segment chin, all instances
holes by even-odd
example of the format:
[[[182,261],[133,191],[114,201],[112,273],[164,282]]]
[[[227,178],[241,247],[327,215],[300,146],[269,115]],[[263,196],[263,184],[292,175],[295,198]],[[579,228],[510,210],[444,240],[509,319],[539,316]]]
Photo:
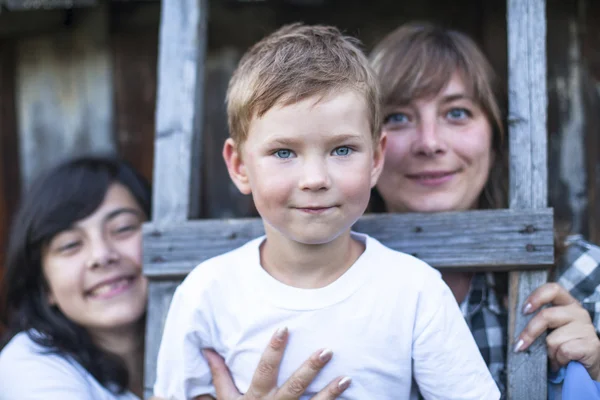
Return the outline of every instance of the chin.
[[[463,209],[453,202],[446,200],[448,199],[439,199],[442,201],[428,201],[424,199],[422,201],[416,202],[410,202],[413,204],[408,204],[407,208],[409,212],[428,213],[458,211]]]

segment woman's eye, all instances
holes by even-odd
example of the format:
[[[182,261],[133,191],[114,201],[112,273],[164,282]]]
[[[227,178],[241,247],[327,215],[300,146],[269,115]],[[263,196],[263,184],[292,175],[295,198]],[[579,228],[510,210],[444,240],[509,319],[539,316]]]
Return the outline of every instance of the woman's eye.
[[[452,120],[463,120],[470,117],[471,113],[467,110],[463,108],[454,108],[447,112],[447,117]]]
[[[290,158],[293,156],[293,152],[291,150],[287,149],[282,149],[278,150],[274,153],[277,158],[286,159]]]
[[[342,146],[333,150],[333,154],[337,156],[348,156],[352,151],[353,150],[346,146]]]
[[[384,118],[384,124],[404,124],[410,121],[409,120],[408,116],[404,113],[399,113],[401,112],[397,113],[393,113],[388,115]]]

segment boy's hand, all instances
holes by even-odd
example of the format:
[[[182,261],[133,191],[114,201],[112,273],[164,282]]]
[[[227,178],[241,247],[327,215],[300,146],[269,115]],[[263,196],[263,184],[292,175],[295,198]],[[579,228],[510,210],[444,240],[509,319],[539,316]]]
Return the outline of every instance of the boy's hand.
[[[594,380],[600,380],[600,343],[588,311],[562,287],[556,283],[546,283],[535,290],[525,302],[524,314],[528,314],[537,310],[546,303],[552,306],[542,310],[530,320],[516,341],[515,351],[522,351],[531,345],[535,339],[548,329],[553,329],[546,339],[551,365],[555,370],[573,360],[581,362]]]
[[[277,388],[277,379],[280,365],[287,342],[288,336],[287,327],[275,333],[260,360],[247,393],[243,395],[238,391],[222,358],[215,352],[211,350],[203,350],[204,355],[210,367],[218,400],[295,400],[300,398],[308,386],[332,357],[332,352],[328,350],[320,350],[314,353],[285,383],[282,387]],[[331,400],[335,399],[348,388],[351,382],[349,377],[338,377],[311,399],[316,400]]]

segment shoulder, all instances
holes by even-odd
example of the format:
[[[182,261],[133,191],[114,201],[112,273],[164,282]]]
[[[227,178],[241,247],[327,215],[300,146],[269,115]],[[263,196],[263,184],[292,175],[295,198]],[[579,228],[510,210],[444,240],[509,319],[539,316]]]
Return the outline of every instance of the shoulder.
[[[60,355],[51,353],[47,349],[33,341],[26,332],[21,332],[14,337],[3,349],[0,353],[0,382],[2,382],[3,390],[0,399],[5,395],[10,394],[9,398],[26,398],[30,395],[43,393],[47,391],[56,390],[58,385],[66,390],[77,391],[84,393],[89,390],[86,380],[86,373],[81,366],[74,361]]]
[[[178,288],[178,292],[188,293],[189,292],[195,296],[204,289],[208,289],[223,281],[233,279],[240,276],[243,268],[247,268],[250,263],[260,263],[259,252],[259,247],[265,237],[260,237],[250,241],[238,248],[207,260],[199,264],[191,271]]]
[[[376,261],[377,265],[384,270],[385,274],[394,276],[401,277],[403,281],[410,281],[416,283],[441,280],[441,276],[440,272],[425,262],[409,254],[389,248],[373,238],[366,235],[367,250],[369,257]]]

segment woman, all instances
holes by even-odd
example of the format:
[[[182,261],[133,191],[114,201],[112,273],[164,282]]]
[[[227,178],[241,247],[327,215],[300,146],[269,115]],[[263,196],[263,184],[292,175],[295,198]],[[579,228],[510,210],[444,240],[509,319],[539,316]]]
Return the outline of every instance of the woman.
[[[383,129],[387,135],[386,161],[377,189],[388,212],[435,212],[506,207],[506,139],[501,112],[495,96],[495,78],[489,63],[473,41],[465,35],[430,25],[407,24],[389,34],[377,46],[369,57],[381,83],[384,114]],[[600,268],[600,249],[577,239],[571,242],[554,272],[557,282],[544,285],[536,290],[525,303],[524,313],[532,313],[545,304],[554,305],[535,316],[516,340],[514,351],[523,351],[541,334],[549,328],[555,329],[547,336],[548,354],[554,370],[572,360],[581,361],[594,379],[600,380],[600,343],[596,333],[600,331],[600,323],[595,315],[590,316],[580,303],[590,312],[600,308],[600,290],[596,281]],[[443,272],[444,279],[452,290],[461,307],[482,354],[502,391],[505,387],[505,359],[507,338],[506,313],[501,300],[503,293],[492,274],[457,272]]]
[[[53,169],[35,181],[25,196],[12,227],[2,291],[5,295],[7,307],[3,316],[8,327],[8,341],[0,353],[0,399],[134,399],[142,398],[144,324],[147,293],[147,282],[142,273],[141,245],[143,224],[150,214],[150,189],[146,181],[125,163],[111,158],[89,157],[67,162]]]

